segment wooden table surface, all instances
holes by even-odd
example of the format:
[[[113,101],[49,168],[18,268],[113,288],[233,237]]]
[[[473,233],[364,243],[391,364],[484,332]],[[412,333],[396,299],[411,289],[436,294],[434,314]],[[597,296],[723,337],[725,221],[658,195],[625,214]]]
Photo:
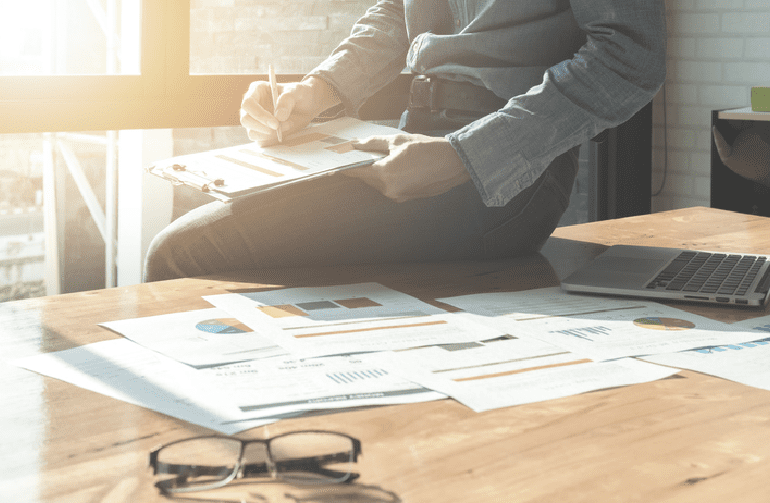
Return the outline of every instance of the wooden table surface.
[[[450,400],[354,410],[288,420],[239,434],[245,438],[257,438],[297,429],[325,429],[345,432],[363,441],[359,485],[326,491],[299,490],[275,484],[248,484],[214,494],[215,499],[240,501],[449,503],[454,502],[645,502],[770,502],[770,392],[684,370],[670,379],[479,413]],[[651,215],[559,228],[539,256],[487,262],[361,266],[243,272],[227,276],[187,279],[47,297],[0,304],[0,348],[0,501],[117,503],[166,501],[156,491],[146,463],[149,451],[163,442],[204,434],[209,430],[9,365],[5,361],[118,337],[96,323],[210,307],[200,296],[244,290],[375,281],[427,301],[446,296],[493,291],[511,291],[551,286],[612,243],[626,243],[770,253],[770,219],[705,208],[690,208]],[[683,308],[715,319],[733,321],[767,314],[767,310],[679,305]]]

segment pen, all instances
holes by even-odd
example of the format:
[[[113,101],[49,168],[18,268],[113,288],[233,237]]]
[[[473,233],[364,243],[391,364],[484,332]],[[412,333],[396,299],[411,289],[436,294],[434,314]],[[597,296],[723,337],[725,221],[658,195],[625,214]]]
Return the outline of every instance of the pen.
[[[277,104],[278,93],[276,79],[274,70],[272,66],[273,65],[269,65],[269,79],[271,90],[274,115]],[[279,126],[277,130],[277,136],[279,143],[282,142],[282,134],[279,122]]]

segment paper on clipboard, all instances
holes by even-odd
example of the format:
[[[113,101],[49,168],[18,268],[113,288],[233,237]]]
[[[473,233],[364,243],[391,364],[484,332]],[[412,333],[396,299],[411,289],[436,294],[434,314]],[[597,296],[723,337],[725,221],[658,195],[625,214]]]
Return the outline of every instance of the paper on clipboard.
[[[189,185],[218,199],[228,201],[238,197],[272,189],[339,170],[368,165],[383,157],[383,153],[362,151],[352,147],[351,141],[374,135],[389,135],[401,133],[398,129],[345,117],[309,127],[285,138],[282,143],[266,147],[260,147],[254,143],[212,150],[206,152],[175,157],[155,163],[146,170],[150,173],[178,184]]]

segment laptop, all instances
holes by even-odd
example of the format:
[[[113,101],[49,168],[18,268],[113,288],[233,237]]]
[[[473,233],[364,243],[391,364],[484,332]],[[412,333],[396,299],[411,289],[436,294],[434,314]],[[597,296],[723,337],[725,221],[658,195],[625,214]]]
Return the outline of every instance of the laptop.
[[[614,245],[561,282],[562,290],[573,292],[638,297],[718,304],[731,304],[745,306],[764,306],[768,302],[770,286],[770,256],[741,254],[644,246]]]

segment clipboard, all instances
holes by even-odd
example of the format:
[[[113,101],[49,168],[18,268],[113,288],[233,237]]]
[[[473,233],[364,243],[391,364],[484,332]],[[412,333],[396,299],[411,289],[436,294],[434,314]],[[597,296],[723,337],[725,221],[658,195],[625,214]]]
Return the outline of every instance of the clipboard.
[[[323,176],[342,170],[369,165],[386,155],[382,153],[361,151],[352,147],[351,141],[374,135],[391,135],[403,132],[395,128],[371,123],[348,117],[344,117],[323,123],[313,125],[284,138],[283,142],[267,147],[261,147],[254,143],[211,150],[206,152],[174,157],[157,162],[146,168],[147,172],[176,184],[187,185],[214,198],[224,202]]]

